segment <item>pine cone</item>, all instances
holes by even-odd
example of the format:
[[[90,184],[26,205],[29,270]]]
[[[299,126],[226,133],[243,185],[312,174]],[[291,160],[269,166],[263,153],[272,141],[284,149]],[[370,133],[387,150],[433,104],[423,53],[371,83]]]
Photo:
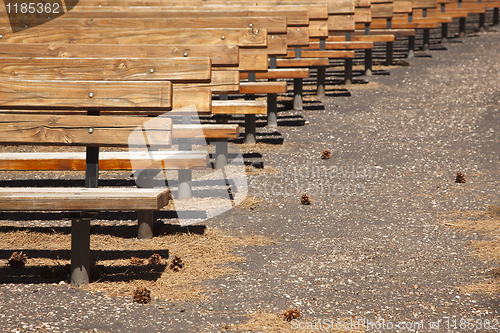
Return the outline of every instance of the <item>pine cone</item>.
[[[154,253],[149,259],[149,264],[152,265],[157,265],[161,264],[162,257],[158,254]]]
[[[464,174],[461,172],[457,172],[456,174],[456,178],[455,182],[458,183],[466,183],[466,179]]]
[[[130,262],[130,264],[135,265],[141,265],[143,262],[143,260],[139,258],[135,257],[131,257]]]
[[[331,151],[327,149],[326,149],[322,151],[321,156],[322,159],[329,159],[331,156]]]
[[[172,259],[172,261],[169,267],[172,270],[176,272],[181,270],[183,267],[183,263],[180,257],[176,256]]]
[[[24,268],[27,261],[27,255],[22,253],[22,251],[18,253],[17,251],[13,253],[8,261],[9,264],[11,268],[15,269],[18,268]]]
[[[287,310],[283,313],[284,320],[288,322],[290,322],[294,319],[296,319],[300,318],[301,314],[299,310],[297,309],[291,309]]]
[[[146,304],[150,302],[151,301],[150,290],[147,289],[143,287],[138,287],[134,292],[133,297],[133,301],[134,301],[140,304]]]
[[[304,205],[310,205],[311,203],[311,197],[306,193],[301,196],[301,203]]]

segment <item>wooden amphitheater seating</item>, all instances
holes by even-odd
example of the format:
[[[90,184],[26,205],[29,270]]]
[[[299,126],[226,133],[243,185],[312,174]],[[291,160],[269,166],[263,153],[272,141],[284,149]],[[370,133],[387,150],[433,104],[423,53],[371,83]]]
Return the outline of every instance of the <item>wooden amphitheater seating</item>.
[[[137,113],[137,108],[158,112],[164,112],[171,109],[172,86],[170,82],[124,81],[71,81],[17,80],[1,79],[0,84],[0,107],[3,111],[0,131],[10,133],[0,137],[1,144],[15,145],[86,146],[87,150],[85,163],[86,167],[85,188],[74,188],[46,187],[26,188],[12,187],[0,189],[0,211],[67,211],[71,220],[71,283],[76,286],[89,282],[90,262],[90,221],[99,211],[138,211],[139,219],[141,214],[148,214],[167,205],[169,198],[168,189],[138,188],[124,187],[102,188],[97,187],[98,173],[99,147],[130,147],[129,137],[132,132],[142,128],[152,118],[141,116],[123,116],[129,113]],[[172,140],[171,134],[172,124],[171,119],[161,118],[148,123],[148,132],[141,135],[147,135],[150,145],[160,149],[170,147]],[[87,115],[41,114],[36,110],[90,110]],[[17,114],[10,110],[23,110],[29,114]],[[109,115],[99,115],[99,110],[107,110]]]

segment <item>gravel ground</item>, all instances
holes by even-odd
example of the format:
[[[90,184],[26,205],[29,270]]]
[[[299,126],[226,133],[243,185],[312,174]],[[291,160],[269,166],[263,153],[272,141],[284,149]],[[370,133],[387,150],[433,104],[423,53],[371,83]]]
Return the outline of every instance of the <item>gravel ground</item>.
[[[238,207],[206,223],[236,235],[252,233],[269,237],[275,241],[273,245],[238,250],[247,261],[234,264],[242,272],[207,282],[208,300],[171,303],[155,300],[147,305],[134,304],[131,297],[110,298],[103,294],[86,292],[63,284],[0,284],[0,332],[218,332],[231,330],[234,324],[246,322],[250,313],[281,313],[289,307],[298,308],[302,312],[301,323],[323,320],[369,320],[380,323],[423,322],[424,328],[392,330],[397,331],[442,332],[460,331],[460,319],[499,321],[498,294],[465,294],[458,291],[461,286],[482,282],[496,263],[478,259],[469,245],[471,241],[484,239],[481,234],[464,232],[444,226],[443,214],[459,210],[485,210],[488,205],[499,203],[500,143],[500,60],[500,33],[492,32],[446,44],[447,50],[432,50],[409,61],[412,65],[390,69],[390,74],[359,78],[361,82],[346,89],[329,85],[326,98],[319,102],[306,95],[303,112],[281,112],[277,131],[258,128],[262,139],[283,138],[285,145],[262,144],[244,150],[263,154],[264,171],[256,169],[249,178],[251,194],[264,200],[254,210]],[[306,191],[311,195],[312,205],[300,205],[300,195]],[[458,185],[454,180],[457,171],[465,172],[467,183]],[[319,158],[322,149],[331,149],[332,157],[326,161]],[[440,327],[432,330],[429,321],[439,321]],[[475,328],[462,331],[488,331]]]

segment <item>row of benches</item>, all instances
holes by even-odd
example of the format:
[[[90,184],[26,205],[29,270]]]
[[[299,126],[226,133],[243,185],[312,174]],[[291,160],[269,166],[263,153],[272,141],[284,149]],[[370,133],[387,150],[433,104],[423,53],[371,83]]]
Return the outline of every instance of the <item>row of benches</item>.
[[[20,153],[0,154],[0,170],[86,170],[86,188],[8,188],[0,190],[0,210],[21,211],[69,211],[72,224],[71,282],[76,286],[88,282],[90,221],[99,211],[134,210],[138,212],[139,238],[152,238],[154,212],[168,204],[169,192],[165,189],[152,189],[152,179],[162,169],[178,169],[178,199],[191,197],[191,170],[207,168],[208,152],[192,151],[193,141],[201,136],[216,146],[214,168],[223,168],[227,163],[227,141],[239,136],[239,125],[228,124],[226,115],[245,114],[245,140],[248,145],[256,142],[256,115],[268,115],[268,126],[277,126],[277,94],[286,92],[286,79],[294,79],[294,109],[302,110],[302,80],[310,76],[309,67],[317,68],[317,95],[325,94],[326,68],[332,59],[345,59],[345,83],[352,82],[352,63],[356,50],[365,50],[365,73],[371,74],[373,43],[387,42],[386,64],[392,63],[393,42],[397,36],[409,37],[409,57],[415,49],[415,29],[424,29],[424,47],[429,44],[429,30],[441,24],[444,33],[453,18],[459,17],[462,22],[469,13],[484,14],[486,8],[495,8],[495,20],[498,21],[498,1],[469,2],[416,0],[410,1],[368,0],[314,1],[264,0],[258,2],[209,0],[182,2],[155,0],[144,3],[138,0],[81,0],[65,15],[51,21],[50,14],[4,18],[1,26],[12,25],[14,31],[3,29],[0,36],[0,143],[12,145],[50,145],[86,147],[86,153]],[[135,173],[139,183],[148,188],[100,188],[97,183],[100,170],[143,170]],[[191,119],[198,114],[217,115],[218,124],[193,124]],[[267,94],[267,101],[229,99],[232,94]],[[144,152],[99,152],[99,147],[140,147]],[[178,145],[178,152],[165,152],[173,143]]]

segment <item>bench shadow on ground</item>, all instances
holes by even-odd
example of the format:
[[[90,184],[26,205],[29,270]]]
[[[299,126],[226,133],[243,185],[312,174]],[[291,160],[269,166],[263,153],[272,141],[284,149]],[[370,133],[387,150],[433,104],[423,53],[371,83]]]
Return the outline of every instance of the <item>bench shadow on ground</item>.
[[[169,249],[160,250],[91,250],[90,256],[92,261],[91,266],[90,278],[92,282],[128,282],[136,280],[143,280],[154,281],[160,278],[167,266],[166,261],[169,257]],[[58,260],[70,260],[71,250],[56,250],[22,249],[29,259],[33,258],[53,260],[54,264],[39,265],[35,266],[31,265],[14,269],[7,265],[0,266],[0,283],[33,284],[56,283],[62,280],[68,282],[70,271],[70,264],[60,264]],[[169,235],[192,234],[205,234],[206,225],[183,226],[158,222],[155,226],[155,234]],[[131,226],[108,226],[92,225],[91,234],[106,234],[126,238],[134,238],[138,229]],[[0,232],[11,232],[27,230],[50,234],[57,233],[70,234],[71,227],[29,227],[1,226]],[[131,263],[123,265],[95,265],[96,260],[114,260],[121,259],[128,260],[134,257],[141,259],[143,263],[136,265]],[[162,262],[155,265],[148,263],[148,258],[155,254],[159,254],[162,258]],[[0,250],[0,258],[8,259],[15,250]]]

